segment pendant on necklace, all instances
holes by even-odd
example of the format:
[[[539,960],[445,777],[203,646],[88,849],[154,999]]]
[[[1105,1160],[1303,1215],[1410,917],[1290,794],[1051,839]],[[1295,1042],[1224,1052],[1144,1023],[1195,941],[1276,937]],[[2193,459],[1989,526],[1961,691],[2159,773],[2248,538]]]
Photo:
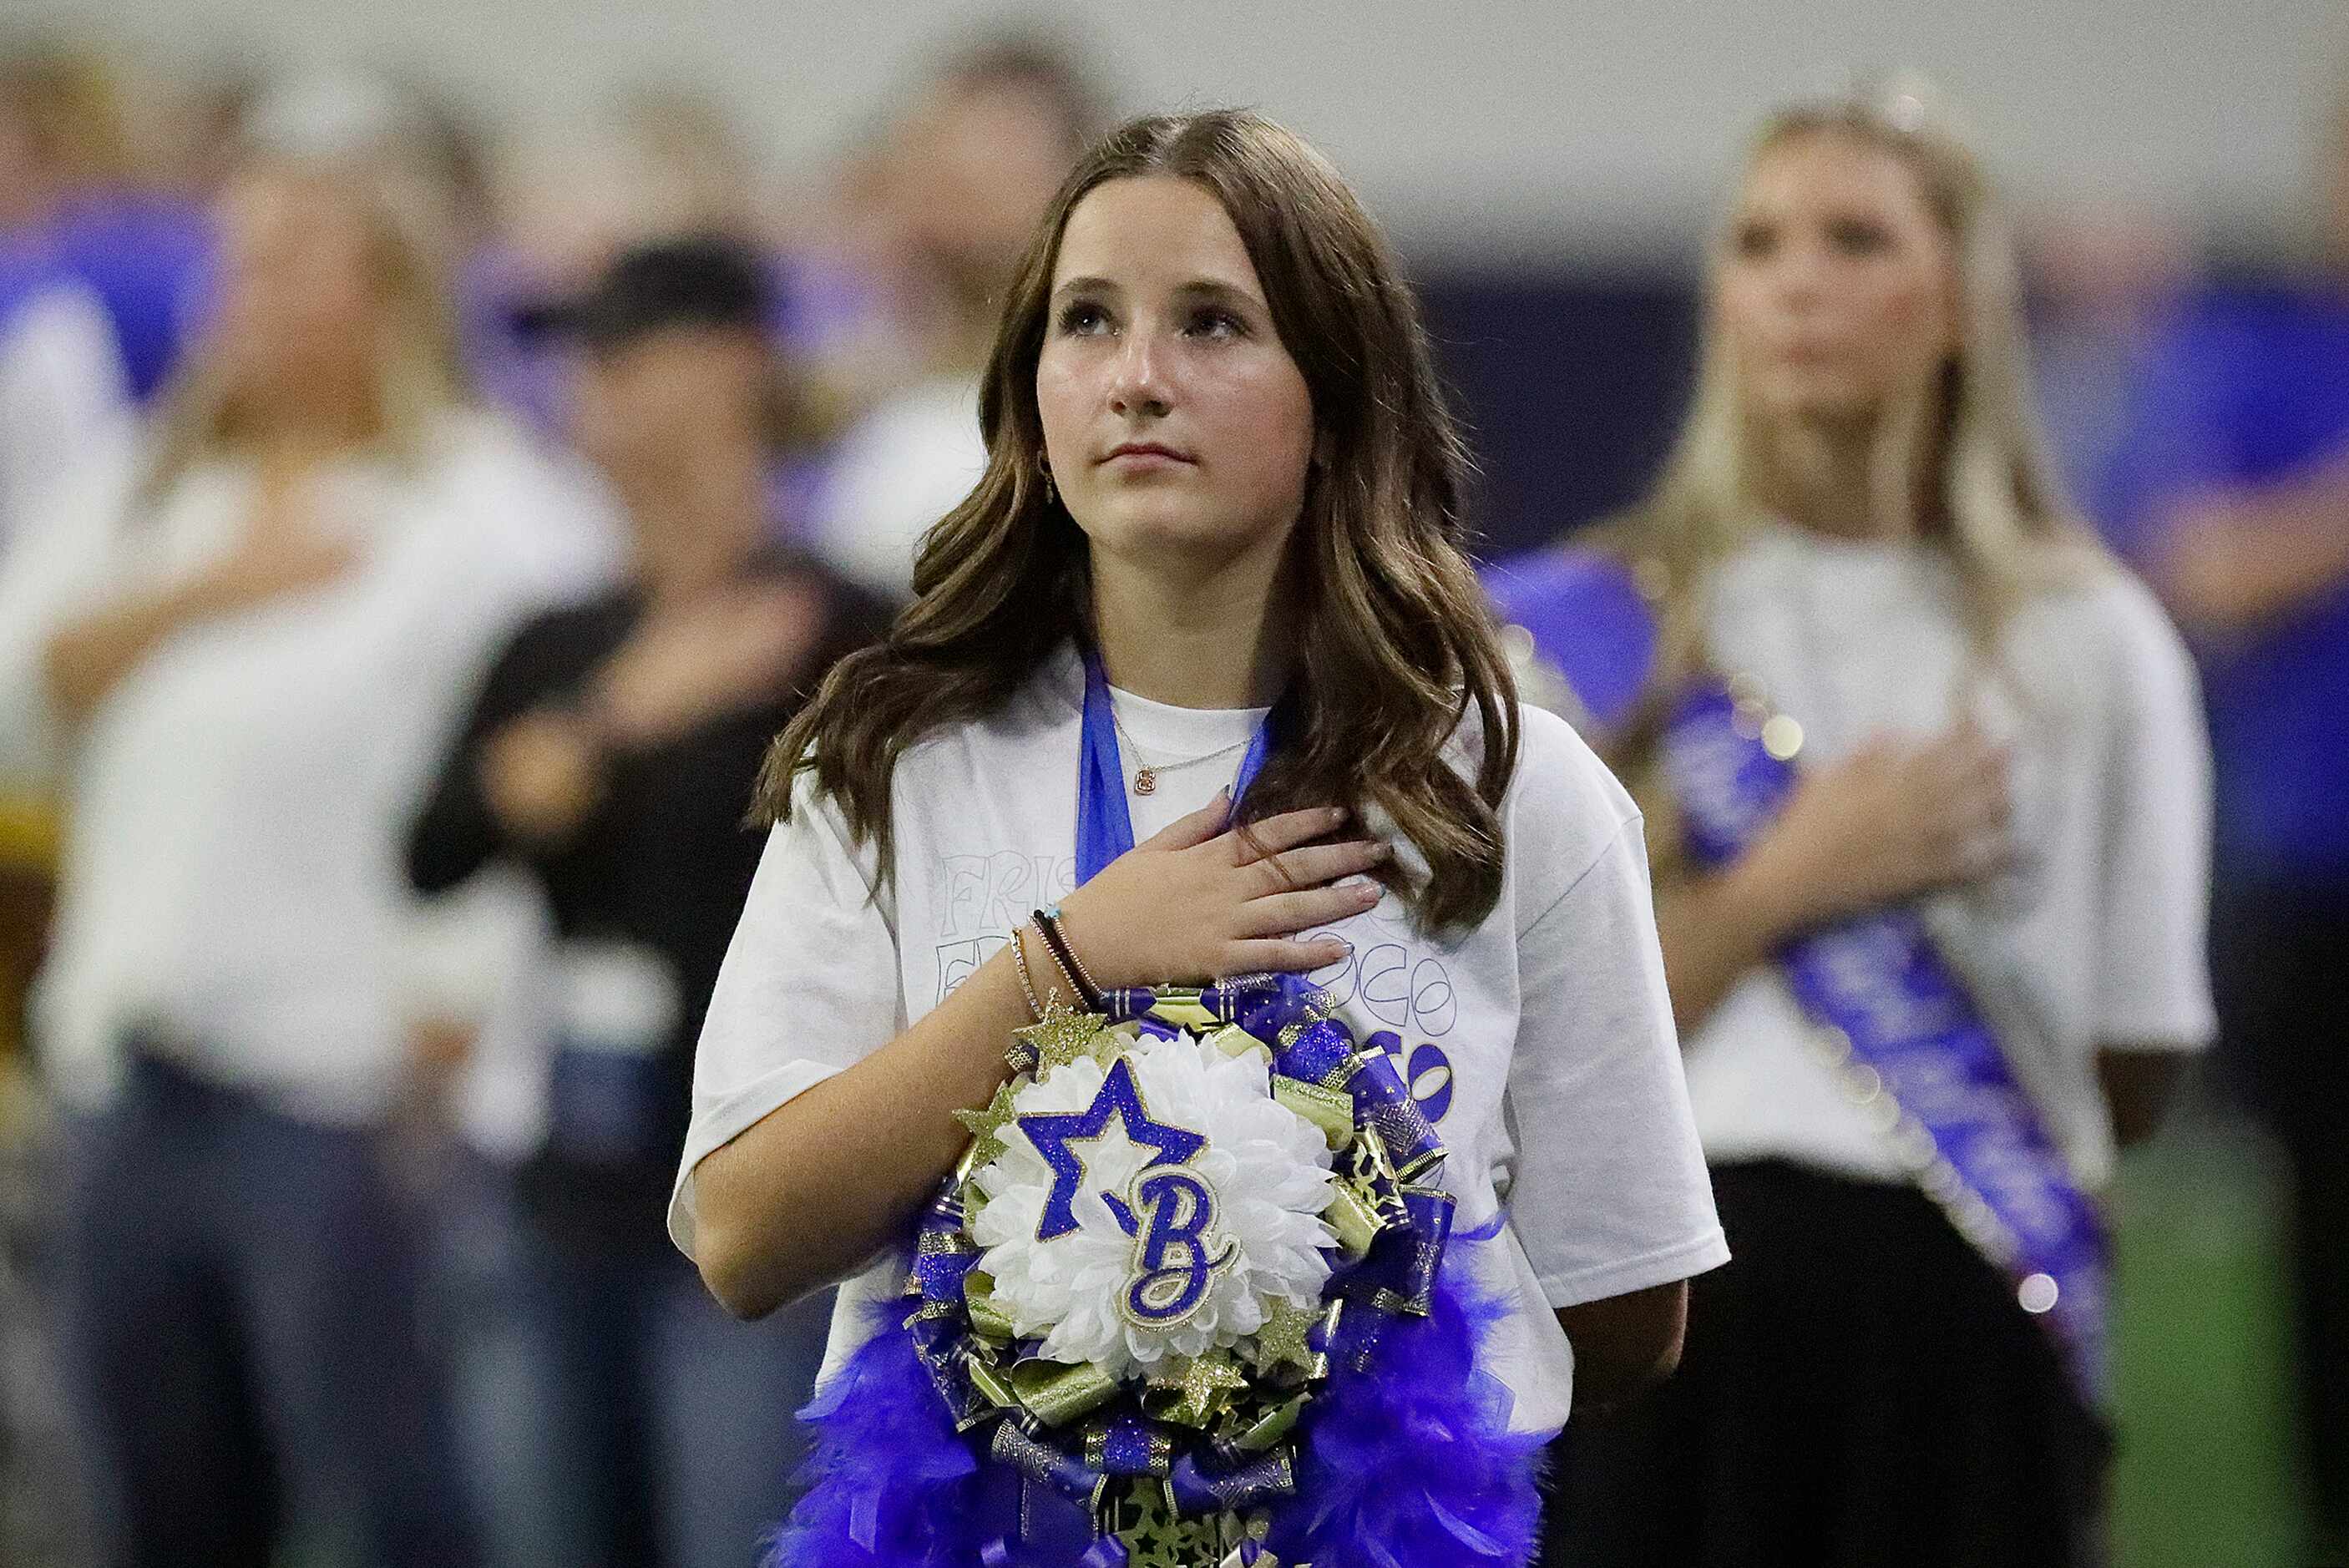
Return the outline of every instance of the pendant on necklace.
[[[1156,771],[1154,768],[1145,766],[1137,770],[1133,782],[1133,792],[1137,795],[1146,796],[1154,793],[1156,788]]]

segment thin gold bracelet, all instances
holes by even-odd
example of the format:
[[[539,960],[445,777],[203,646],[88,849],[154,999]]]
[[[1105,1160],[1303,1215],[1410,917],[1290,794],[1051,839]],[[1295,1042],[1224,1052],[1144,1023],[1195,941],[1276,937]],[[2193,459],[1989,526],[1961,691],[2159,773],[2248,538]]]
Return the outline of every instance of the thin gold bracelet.
[[[1014,953],[1015,966],[1022,991],[1033,1016],[1040,1021],[1046,1016],[1046,1008],[1040,1000],[1032,982],[1020,934],[1026,928],[1015,929],[1009,942]]]

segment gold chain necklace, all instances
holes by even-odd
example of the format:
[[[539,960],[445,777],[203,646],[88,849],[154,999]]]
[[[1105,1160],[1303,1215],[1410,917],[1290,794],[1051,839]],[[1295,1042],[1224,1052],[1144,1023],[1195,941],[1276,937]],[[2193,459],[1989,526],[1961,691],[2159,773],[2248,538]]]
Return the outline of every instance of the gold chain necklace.
[[[1195,757],[1162,764],[1140,762],[1140,748],[1117,716],[1112,703],[1112,725],[1121,740],[1124,754],[1133,756],[1138,762],[1131,785],[1133,794],[1143,797],[1154,793],[1160,775],[1176,771],[1218,758],[1246,747],[1249,742],[1243,740]]]

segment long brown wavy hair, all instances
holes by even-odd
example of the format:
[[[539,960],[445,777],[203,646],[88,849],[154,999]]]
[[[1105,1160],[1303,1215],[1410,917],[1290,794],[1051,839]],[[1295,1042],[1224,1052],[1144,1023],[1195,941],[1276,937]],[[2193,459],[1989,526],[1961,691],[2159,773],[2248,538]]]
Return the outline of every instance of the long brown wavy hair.
[[[1087,539],[1044,482],[1036,380],[1060,240],[1077,203],[1108,181],[1154,175],[1192,180],[1216,196],[1234,223],[1263,285],[1275,327],[1309,386],[1322,461],[1310,472],[1288,565],[1296,652],[1280,744],[1245,799],[1246,820],[1318,804],[1385,814],[1425,864],[1400,887],[1425,928],[1461,928],[1488,914],[1501,890],[1504,846],[1499,808],[1518,753],[1515,687],[1465,552],[1462,493],[1470,461],[1438,382],[1415,300],[1381,232],[1329,161],[1296,134],[1253,112],[1223,110],[1133,120],[1093,147],[1055,195],[1010,286],[980,393],[980,420],[990,459],[974,491],[928,532],[915,564],[916,598],[881,644],[842,661],[776,742],[761,784],[760,810],[770,821],[788,819],[794,779],[808,771],[891,871],[891,775],[902,750],[941,726],[979,718],[1009,699],[1064,640],[1089,635],[1092,588]],[[1472,781],[1444,760],[1444,748],[1473,708],[1485,740]]]

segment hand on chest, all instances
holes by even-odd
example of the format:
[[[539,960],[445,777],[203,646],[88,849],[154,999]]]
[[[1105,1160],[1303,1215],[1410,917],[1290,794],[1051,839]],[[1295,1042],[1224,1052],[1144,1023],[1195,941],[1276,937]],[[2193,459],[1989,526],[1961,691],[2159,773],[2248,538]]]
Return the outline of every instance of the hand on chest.
[[[1726,673],[1755,681],[1772,707],[1801,725],[1800,769],[1810,774],[1832,769],[1871,746],[1925,761],[1952,750],[1949,741],[1962,729],[1993,750],[2002,844],[1994,867],[1957,891],[1958,903],[1977,913],[2016,916],[2039,903],[2065,842],[2093,830],[2097,717],[2090,708],[2087,671],[2022,626],[1986,653],[1938,600],[1916,586],[1851,594],[1827,610],[1781,583],[1766,594],[1754,583],[1723,596],[1714,631],[1714,658]]]
[[[1368,913],[1300,934],[1335,936],[1350,948],[1344,959],[1310,975],[1363,1047],[1389,1054],[1428,1119],[1441,1123],[1466,1100],[1496,1099],[1515,1034],[1514,1005],[1506,987],[1493,985],[1469,948],[1441,948],[1413,928],[1392,895]],[[1076,885],[1074,857],[1042,852],[971,851],[938,853],[931,861],[923,897],[926,938],[906,941],[909,1009],[934,1006],[1005,944],[1036,908],[1055,903]]]

